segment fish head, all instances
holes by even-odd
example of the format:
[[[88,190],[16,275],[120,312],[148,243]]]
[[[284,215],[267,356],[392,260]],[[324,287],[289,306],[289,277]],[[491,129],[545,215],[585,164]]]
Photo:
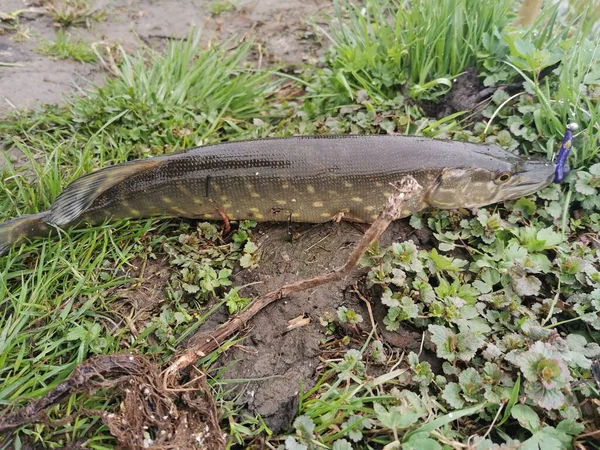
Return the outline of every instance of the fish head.
[[[468,163],[455,167],[443,168],[435,183],[426,196],[425,201],[429,206],[441,209],[472,208],[484,206],[529,195],[542,189],[553,182],[555,174],[555,164],[547,160],[539,158],[528,158],[518,157],[498,148],[502,152],[498,154],[474,154]]]

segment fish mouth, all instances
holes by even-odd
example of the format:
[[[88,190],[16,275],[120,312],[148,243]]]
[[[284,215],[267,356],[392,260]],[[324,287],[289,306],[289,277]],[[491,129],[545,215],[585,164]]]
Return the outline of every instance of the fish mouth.
[[[553,162],[543,159],[535,159],[531,158],[524,161],[517,174],[519,182],[509,188],[511,192],[509,199],[525,196],[536,192],[548,186],[554,181],[556,166]]]

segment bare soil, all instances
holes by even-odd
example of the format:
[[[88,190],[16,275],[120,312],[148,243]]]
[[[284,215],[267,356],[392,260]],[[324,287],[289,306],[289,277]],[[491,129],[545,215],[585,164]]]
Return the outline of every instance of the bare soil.
[[[89,43],[121,44],[126,50],[133,51],[146,46],[157,49],[163,48],[167,40],[185,38],[193,24],[204,29],[204,40],[206,44],[234,36],[251,38],[260,44],[261,51],[256,62],[262,64],[281,62],[296,63],[314,58],[321,47],[320,42],[307,24],[307,20],[323,20],[321,13],[331,9],[331,0],[236,0],[234,9],[215,15],[210,12],[210,3],[219,3],[214,0],[98,0],[92,3],[93,10],[105,12],[104,20],[89,20],[89,27],[71,26],[67,32]],[[8,21],[0,37],[0,117],[15,109],[31,108],[41,104],[59,104],[70,94],[80,94],[92,84],[101,84],[107,74],[98,64],[85,64],[70,60],[56,60],[36,52],[42,42],[55,40],[57,29],[50,16],[37,6],[44,1],[24,0],[1,0],[0,13],[8,14],[24,10],[19,16],[21,30],[11,30]]]
[[[326,312],[335,315],[338,307],[345,306],[358,312],[365,320],[355,329],[341,330],[341,334],[347,333],[354,338],[367,335],[372,329],[367,307],[356,293],[355,285],[364,271],[358,270],[353,276],[338,282],[292,295],[264,309],[251,322],[244,341],[221,355],[219,364],[226,368],[221,381],[231,380],[231,385],[240,406],[252,415],[260,414],[273,432],[288,431],[297,412],[300,389],[307,391],[315,384],[319,374],[320,357],[331,342],[325,343],[327,336],[319,320]],[[363,233],[359,226],[343,222],[312,226],[304,225],[296,227],[296,237],[291,243],[286,239],[287,227],[271,224],[260,226],[254,240],[259,246],[262,255],[258,269],[240,271],[236,276],[236,285],[253,284],[243,293],[257,298],[285,284],[326,273],[343,265]],[[384,332],[381,337],[391,346],[401,350],[419,351],[421,334],[403,330],[395,333]],[[398,221],[389,228],[380,241],[381,245],[388,245],[393,241],[412,239],[419,245],[423,244],[406,221]],[[210,330],[226,320],[226,314],[214,315],[200,330]],[[372,306],[379,331],[383,329],[384,308]],[[289,322],[299,316],[310,321],[305,325],[288,331]]]

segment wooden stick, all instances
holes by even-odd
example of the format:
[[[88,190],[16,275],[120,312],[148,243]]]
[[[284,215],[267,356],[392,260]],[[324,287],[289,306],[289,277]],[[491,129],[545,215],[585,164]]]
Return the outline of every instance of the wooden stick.
[[[408,198],[419,193],[423,189],[412,176],[406,176],[400,181],[392,184],[395,191],[388,199],[384,209],[360,240],[344,265],[323,275],[297,281],[283,286],[255,300],[248,308],[238,315],[230,319],[214,331],[200,332],[191,338],[186,349],[172,358],[172,362],[165,371],[163,380],[166,385],[171,384],[173,380],[178,379],[178,372],[194,364],[201,358],[219,347],[229,336],[243,327],[253,317],[266,306],[291,294],[295,293],[343,279],[353,270],[373,242],[377,240],[393,221],[398,219],[401,215],[402,206]]]

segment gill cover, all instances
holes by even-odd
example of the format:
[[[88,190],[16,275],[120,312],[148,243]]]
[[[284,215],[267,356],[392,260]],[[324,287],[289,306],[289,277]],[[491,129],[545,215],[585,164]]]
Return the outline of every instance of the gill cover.
[[[430,207],[441,209],[452,209],[465,202],[462,196],[463,186],[467,183],[471,181],[471,171],[464,168],[444,168],[438,177],[437,182],[431,190],[425,200]]]

